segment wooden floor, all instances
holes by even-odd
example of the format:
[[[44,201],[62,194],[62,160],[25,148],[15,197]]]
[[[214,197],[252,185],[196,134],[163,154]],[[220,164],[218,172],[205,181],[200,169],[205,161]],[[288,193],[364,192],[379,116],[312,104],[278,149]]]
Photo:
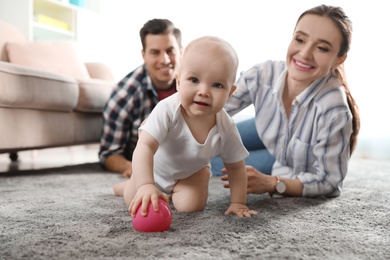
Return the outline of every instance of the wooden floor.
[[[9,154],[0,154],[0,174],[3,172],[16,171],[33,170],[57,167],[86,163],[98,162],[98,156],[99,144],[94,144],[92,145],[74,146],[68,147],[54,148],[38,150],[23,151],[18,153],[19,158],[17,162],[12,162],[9,158]]]

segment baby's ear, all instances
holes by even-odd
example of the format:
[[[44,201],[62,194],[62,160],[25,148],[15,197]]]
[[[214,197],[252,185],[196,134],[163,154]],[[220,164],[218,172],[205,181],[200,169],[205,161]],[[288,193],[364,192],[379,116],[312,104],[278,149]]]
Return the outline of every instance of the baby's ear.
[[[230,98],[236,89],[237,88],[234,84],[231,88],[229,95],[229,100]]]
[[[180,76],[178,72],[175,76],[176,84],[176,90],[178,90],[180,83]]]

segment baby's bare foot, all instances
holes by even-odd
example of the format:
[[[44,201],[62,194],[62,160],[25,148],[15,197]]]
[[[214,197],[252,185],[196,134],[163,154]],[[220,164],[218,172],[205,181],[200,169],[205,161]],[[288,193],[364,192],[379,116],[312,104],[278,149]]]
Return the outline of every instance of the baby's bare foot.
[[[114,194],[117,196],[123,196],[124,189],[126,185],[126,182],[120,182],[122,183],[115,184],[113,187]]]

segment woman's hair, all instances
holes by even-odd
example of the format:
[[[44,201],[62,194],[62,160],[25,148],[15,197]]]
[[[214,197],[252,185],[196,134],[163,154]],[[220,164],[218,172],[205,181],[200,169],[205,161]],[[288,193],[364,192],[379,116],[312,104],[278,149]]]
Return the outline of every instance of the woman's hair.
[[[178,44],[180,48],[182,47],[181,40],[181,33],[180,29],[176,28],[174,24],[169,20],[167,19],[153,19],[148,21],[147,21],[141,29],[140,32],[140,36],[143,50],[145,50],[146,44],[146,36],[149,34],[157,35],[162,34],[171,34],[171,33],[176,37]]]
[[[337,57],[340,57],[348,53],[351,44],[352,30],[352,22],[346,15],[342,8],[338,7],[331,6],[325,5],[319,5],[319,6],[309,9],[302,13],[299,18],[297,22],[299,22],[302,17],[308,14],[323,16],[331,19],[336,26],[339,30],[342,36],[342,40],[339,52]],[[359,110],[355,101],[351,94],[347,83],[345,74],[343,64],[335,68],[335,73],[342,83],[344,87],[347,97],[348,104],[350,109],[353,116],[352,127],[353,125],[353,131],[350,138],[350,155],[354,151],[357,142],[357,138],[360,128],[360,119]]]

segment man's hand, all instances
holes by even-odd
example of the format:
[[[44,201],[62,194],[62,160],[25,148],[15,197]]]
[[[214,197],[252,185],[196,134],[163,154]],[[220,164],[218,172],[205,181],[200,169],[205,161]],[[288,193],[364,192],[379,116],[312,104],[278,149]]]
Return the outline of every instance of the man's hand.
[[[132,174],[132,167],[131,166],[127,168],[126,168],[124,172],[122,173],[123,177],[128,178],[130,178]]]
[[[104,163],[106,170],[117,173],[121,173],[125,178],[130,178],[132,174],[132,162],[128,160],[123,156],[119,154],[114,154],[108,157],[107,157]]]

